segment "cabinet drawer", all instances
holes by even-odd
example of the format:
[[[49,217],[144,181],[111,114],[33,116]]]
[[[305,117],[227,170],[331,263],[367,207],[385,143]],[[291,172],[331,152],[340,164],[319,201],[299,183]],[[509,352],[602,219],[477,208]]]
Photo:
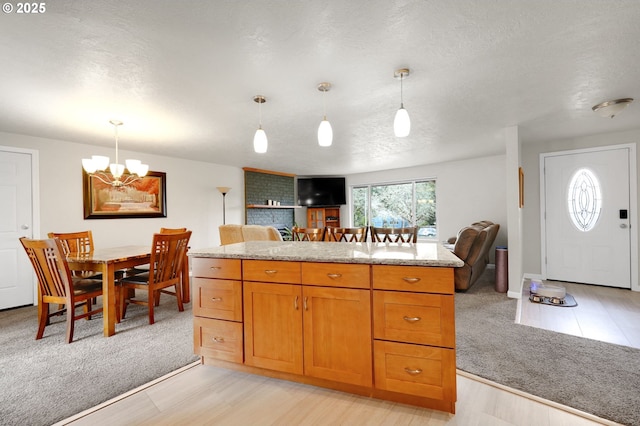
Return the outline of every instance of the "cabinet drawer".
[[[302,283],[306,285],[318,285],[336,287],[342,287],[370,289],[370,280],[369,265],[357,264],[316,263],[302,263]]]
[[[454,273],[453,268],[437,267],[401,266],[372,265],[373,285],[374,289],[407,291],[449,294],[454,294]]]
[[[194,352],[200,356],[211,357],[216,359],[239,363],[243,363],[243,330],[242,323],[210,319],[208,318],[194,317]]]
[[[235,279],[239,280],[242,278],[241,271],[241,260],[237,259],[226,259],[202,258],[194,257],[192,260],[192,273],[193,277],[215,278],[222,279]]]
[[[455,351],[450,349],[382,341],[374,341],[374,359],[375,387],[379,389],[415,395],[438,400],[455,401],[456,397]]]
[[[244,260],[243,265],[244,281],[276,282],[279,283],[288,283],[301,284],[301,269],[300,262],[272,261],[250,260]]]
[[[402,342],[431,345],[451,348],[455,348],[455,337],[454,296],[448,295],[383,291],[374,291],[373,298],[374,338]]]
[[[193,279],[193,315],[203,317],[235,321],[242,321],[242,281],[201,278],[197,277]]]

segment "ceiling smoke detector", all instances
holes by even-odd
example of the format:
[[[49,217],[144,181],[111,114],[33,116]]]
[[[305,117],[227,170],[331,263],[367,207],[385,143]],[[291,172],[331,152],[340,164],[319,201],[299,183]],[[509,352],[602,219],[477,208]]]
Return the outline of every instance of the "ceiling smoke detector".
[[[592,107],[593,111],[604,117],[612,118],[629,105],[634,99],[632,98],[623,98],[619,99],[603,102],[596,105]]]

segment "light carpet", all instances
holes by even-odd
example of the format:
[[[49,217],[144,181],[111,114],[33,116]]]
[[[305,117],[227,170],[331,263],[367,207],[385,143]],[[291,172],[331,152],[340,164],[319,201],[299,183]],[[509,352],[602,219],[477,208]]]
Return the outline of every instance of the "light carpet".
[[[518,300],[508,298],[505,294],[495,292],[493,285],[493,270],[487,270],[480,280],[465,293],[455,293],[457,364],[459,369],[516,389],[623,424],[640,425],[640,406],[639,402],[640,378],[640,350],[632,348],[554,332],[514,323]]]
[[[178,311],[175,298],[162,296],[161,305],[155,311],[155,325],[148,325],[147,307],[132,305],[127,309],[127,318],[116,326],[116,335],[105,339],[102,334],[102,315],[95,316],[91,321],[77,320],[72,344],[65,344],[66,329],[64,317],[54,317],[51,325],[46,328],[43,339],[35,341],[37,326],[37,307],[27,307],[0,312],[0,425],[49,425],[108,400],[199,359],[193,353],[191,304],[186,304],[184,313]]]

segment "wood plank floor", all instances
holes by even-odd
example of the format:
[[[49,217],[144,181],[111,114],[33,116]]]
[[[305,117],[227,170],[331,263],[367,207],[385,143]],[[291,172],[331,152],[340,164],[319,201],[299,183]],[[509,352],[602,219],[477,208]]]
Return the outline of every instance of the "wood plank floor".
[[[122,425],[341,425],[496,425],[583,426],[616,424],[588,415],[579,415],[574,411],[495,385],[460,371],[457,377],[458,395],[456,415],[353,395],[326,389],[207,366],[196,363],[128,394],[116,401],[111,401],[58,424],[79,426]]]
[[[629,290],[599,286],[553,281],[542,281],[545,283],[566,287],[566,292],[576,299],[578,306],[574,307],[562,307],[533,303],[528,300],[530,283],[526,279],[516,321],[522,324],[568,334],[636,348],[640,348],[640,292],[633,292]]]

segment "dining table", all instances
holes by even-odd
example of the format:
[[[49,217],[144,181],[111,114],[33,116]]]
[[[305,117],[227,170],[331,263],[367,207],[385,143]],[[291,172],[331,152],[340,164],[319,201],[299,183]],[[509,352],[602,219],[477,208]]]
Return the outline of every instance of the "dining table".
[[[70,253],[66,256],[70,271],[93,271],[102,273],[103,301],[103,333],[105,337],[113,336],[116,332],[115,328],[117,320],[116,309],[116,294],[115,283],[116,271],[125,270],[150,263],[151,251],[151,245],[130,245],[108,248],[100,248],[88,253]],[[181,292],[184,304],[190,302],[189,269],[188,258],[183,265],[180,289],[175,290]]]

